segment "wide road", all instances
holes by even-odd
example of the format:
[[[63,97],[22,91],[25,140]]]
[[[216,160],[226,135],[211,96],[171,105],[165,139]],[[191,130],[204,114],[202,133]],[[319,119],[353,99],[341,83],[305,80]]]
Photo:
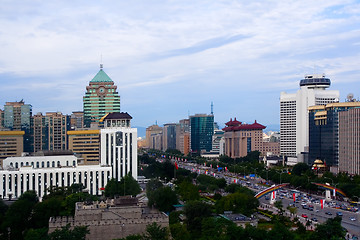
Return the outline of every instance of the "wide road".
[[[320,204],[308,203],[308,205],[312,205],[314,207],[313,212],[307,209],[303,209],[300,203],[296,203],[297,210],[297,214],[300,219],[304,221],[307,220],[300,216],[305,213],[308,217],[308,219],[317,218],[318,223],[323,223],[329,218],[333,218],[337,215],[337,211],[342,213],[342,226],[347,229],[347,231],[353,235],[360,236],[360,216],[359,212],[356,213],[333,208],[324,206],[322,210]],[[193,163],[178,162],[178,166],[197,173],[200,174],[205,174],[205,170],[208,169],[207,174],[214,176],[218,178],[225,178],[228,184],[234,183],[234,179],[237,179],[237,183],[247,187],[256,192],[260,191],[265,188],[256,184],[257,180],[249,178],[245,181],[241,179],[243,176],[238,174],[236,175],[232,173],[224,172],[218,172],[214,169],[206,168],[204,166]],[[283,202],[284,209],[286,209],[290,203],[293,203],[293,200],[285,197],[282,199],[277,199]],[[260,203],[270,205],[269,201],[263,197],[259,199]],[[313,225],[316,225],[317,223],[313,222]],[[331,213],[331,215],[325,213]]]

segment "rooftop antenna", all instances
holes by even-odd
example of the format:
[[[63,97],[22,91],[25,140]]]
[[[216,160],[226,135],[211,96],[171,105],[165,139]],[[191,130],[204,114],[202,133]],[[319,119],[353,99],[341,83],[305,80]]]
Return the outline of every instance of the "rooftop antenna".
[[[102,54],[101,53],[100,65],[100,69],[103,69]]]
[[[155,125],[159,125],[158,124],[156,119]]]
[[[213,115],[213,102],[211,102],[211,115]]]

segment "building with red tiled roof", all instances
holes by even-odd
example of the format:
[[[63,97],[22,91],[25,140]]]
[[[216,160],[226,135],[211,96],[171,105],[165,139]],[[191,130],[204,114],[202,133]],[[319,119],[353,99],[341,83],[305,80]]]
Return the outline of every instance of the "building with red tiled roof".
[[[266,127],[256,122],[256,121],[252,124],[244,124],[236,120],[236,117],[234,120],[230,119],[230,121],[226,123],[226,127],[222,129],[225,131],[224,137],[225,139],[225,155],[233,158],[237,158],[246,156],[249,152],[253,151],[257,151],[262,152],[263,148],[263,131]]]

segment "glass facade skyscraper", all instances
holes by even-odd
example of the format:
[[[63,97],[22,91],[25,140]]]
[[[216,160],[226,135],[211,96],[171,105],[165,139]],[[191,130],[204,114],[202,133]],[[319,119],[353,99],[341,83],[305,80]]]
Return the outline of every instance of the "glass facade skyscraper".
[[[29,104],[25,104],[23,100],[19,102],[6,102],[6,105],[4,107],[4,127],[11,130],[20,131],[20,130],[25,132],[24,137],[24,152],[33,152],[33,142],[31,136],[31,126],[32,106]]]
[[[83,98],[83,102],[84,122],[85,127],[89,127],[93,124],[99,124],[99,120],[108,113],[120,112],[120,97],[117,91],[117,87],[114,83],[112,79],[103,71],[102,65],[100,65],[100,69],[94,78],[90,81],[89,86],[86,87],[86,92]]]
[[[313,164],[316,159],[324,161],[327,166],[338,166],[339,162],[339,113],[342,112],[347,111],[350,109],[355,108],[360,106],[359,102],[346,102],[344,103],[333,103],[321,106],[315,106],[309,107],[309,164]]]
[[[212,148],[212,137],[214,133],[214,115],[198,114],[197,114],[193,116],[190,116],[190,133],[191,131],[190,141],[191,151],[194,152],[198,153],[206,151],[206,152],[210,152]]]

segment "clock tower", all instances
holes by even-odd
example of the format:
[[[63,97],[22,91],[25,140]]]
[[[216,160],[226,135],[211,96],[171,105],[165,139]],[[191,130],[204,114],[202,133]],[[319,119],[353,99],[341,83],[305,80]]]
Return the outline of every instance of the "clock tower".
[[[117,91],[117,87],[114,83],[112,79],[105,73],[103,69],[103,65],[101,63],[99,72],[95,76],[89,83],[89,86],[86,87],[86,92],[83,98],[84,124],[84,126],[88,128],[93,124],[98,125],[101,118],[106,114],[116,112],[120,112],[120,97]]]

